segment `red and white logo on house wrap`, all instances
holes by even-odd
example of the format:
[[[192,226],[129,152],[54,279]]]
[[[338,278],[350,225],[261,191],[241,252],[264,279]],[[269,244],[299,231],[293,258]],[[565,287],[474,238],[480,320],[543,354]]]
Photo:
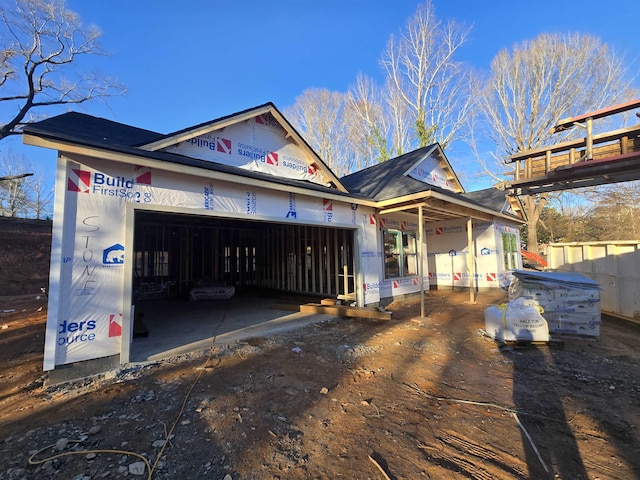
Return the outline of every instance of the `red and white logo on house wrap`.
[[[151,185],[151,171],[149,167],[139,166],[135,166],[135,183],[140,184]]]
[[[401,221],[400,225],[400,229],[403,231],[407,229],[407,222],[405,221]]]
[[[375,214],[370,214],[369,217],[369,224],[374,225],[376,224],[376,218]]]
[[[433,277],[433,272],[428,272],[428,278],[431,280]]]
[[[328,199],[323,199],[323,210],[326,211],[333,211],[332,200]]]
[[[400,282],[394,280],[393,283],[393,288],[399,288],[400,286]]]
[[[222,138],[217,136],[216,141],[216,150],[219,152],[225,153],[227,154],[231,154],[232,145],[231,140]]]
[[[317,173],[317,168],[314,163],[310,165],[308,165],[308,174],[312,175],[316,175]]]
[[[266,114],[262,114],[264,115],[259,115],[255,117],[255,119],[256,123],[264,125],[267,125],[268,123],[266,116]]]
[[[462,274],[460,273],[454,273],[453,275],[453,279],[454,281],[458,281],[462,280]]]
[[[89,193],[90,186],[91,180],[91,172],[78,169],[71,169],[68,179],[68,191],[78,192],[83,193]]]
[[[417,278],[413,278],[413,285],[415,286],[419,285],[419,279]]]
[[[490,282],[493,282],[497,281],[497,274],[495,273],[487,273],[486,276],[486,280]]]
[[[436,227],[435,230],[436,235],[439,235],[444,234],[444,227]]]
[[[278,153],[276,152],[269,152],[266,157],[266,163],[270,165],[278,166]]]
[[[122,314],[109,314],[109,322],[108,337],[118,337],[122,336]]]
[[[382,218],[379,219],[379,224],[380,228],[385,228],[386,226],[386,219]]]

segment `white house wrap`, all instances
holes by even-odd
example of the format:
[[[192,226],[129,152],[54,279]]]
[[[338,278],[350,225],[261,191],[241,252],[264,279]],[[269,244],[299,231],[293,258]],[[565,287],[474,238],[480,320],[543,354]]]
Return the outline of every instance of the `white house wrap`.
[[[271,103],[167,135],[152,132],[73,112],[25,126],[24,142],[59,151],[44,369],[111,356],[128,363],[135,322],[135,303],[146,297],[185,300],[200,280],[234,287],[230,290],[263,289],[340,298],[360,306],[377,305],[400,295],[419,293],[432,287],[497,287],[505,284],[510,270],[519,267],[518,217],[511,212],[512,202],[502,191],[490,190],[466,194],[438,144],[434,144],[338,179]]]

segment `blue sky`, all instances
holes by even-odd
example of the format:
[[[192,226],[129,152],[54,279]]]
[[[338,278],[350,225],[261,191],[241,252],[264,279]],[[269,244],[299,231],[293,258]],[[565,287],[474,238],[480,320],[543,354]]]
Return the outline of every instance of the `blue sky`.
[[[282,111],[293,104],[297,96],[310,87],[346,92],[360,71],[379,80],[383,76],[377,61],[391,34],[397,34],[421,2],[413,0],[270,0],[183,0],[111,0],[105,1],[67,0],[67,7],[79,14],[85,25],[94,24],[103,29],[102,46],[111,56],[88,59],[76,68],[90,68],[115,77],[128,88],[125,96],[110,99],[107,106],[99,102],[73,107],[77,111],[164,133],[170,132],[271,101]],[[527,2],[515,0],[433,0],[437,17],[442,20],[453,19],[472,27],[469,42],[458,58],[481,70],[488,70],[491,60],[499,50],[546,32],[576,32],[593,34],[627,57],[632,71],[639,71],[640,29],[636,28],[640,5],[637,0],[563,2],[542,0]],[[0,154],[9,149],[23,154],[53,182],[56,155],[53,151],[20,146],[20,138],[0,144]],[[448,155],[453,164],[473,169],[463,151]],[[459,172],[468,191],[474,189],[472,176]]]

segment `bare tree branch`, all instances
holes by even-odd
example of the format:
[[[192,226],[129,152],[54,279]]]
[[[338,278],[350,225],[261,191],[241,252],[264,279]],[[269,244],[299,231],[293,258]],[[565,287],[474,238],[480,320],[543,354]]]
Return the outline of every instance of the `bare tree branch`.
[[[101,33],[95,26],[83,28],[78,15],[66,8],[63,0],[17,0],[11,5],[3,4],[0,8],[0,38],[2,45],[0,52],[0,85],[2,92],[0,99],[9,117],[0,127],[0,139],[19,133],[19,126],[24,123],[28,113],[33,109],[58,105],[79,104],[98,98],[104,98],[124,93],[124,88],[115,80],[90,73],[80,76],[73,74],[70,65],[75,64],[84,56],[105,54],[98,43]]]
[[[516,45],[510,51],[504,50],[498,53],[492,62],[490,75],[475,95],[490,137],[498,148],[500,157],[558,142],[570,136],[582,136],[583,132],[568,131],[563,138],[551,137],[550,128],[564,118],[591,111],[632,98],[636,95],[627,79],[624,62],[597,38],[584,35],[543,34],[533,40]],[[528,222],[528,246],[533,251],[537,251],[536,227],[546,198],[528,198],[524,200]]]
[[[472,99],[469,93],[470,71],[453,58],[466,42],[470,29],[453,21],[443,23],[437,20],[431,0],[419,6],[397,40],[393,35],[389,41],[381,62],[387,73],[388,98],[395,101],[399,100],[405,105],[408,115],[400,115],[392,117],[398,123],[394,125],[395,130],[411,132],[413,146],[423,146],[438,141],[444,148],[459,136],[471,113]],[[410,121],[411,125],[401,124]]]

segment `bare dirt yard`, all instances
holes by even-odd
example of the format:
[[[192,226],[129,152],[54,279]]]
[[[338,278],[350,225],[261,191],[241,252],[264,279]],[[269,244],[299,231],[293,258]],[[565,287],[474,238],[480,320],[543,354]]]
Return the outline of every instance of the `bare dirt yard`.
[[[481,334],[485,307],[506,301],[506,292],[480,293],[476,304],[469,303],[469,292],[431,291],[426,300],[428,317],[419,319],[419,299],[407,299],[390,304],[393,321],[335,318],[288,333],[250,339],[159,362],[133,365],[81,381],[46,388],[42,368],[46,299],[39,294],[47,275],[40,254],[47,256],[51,224],[0,221],[0,479],[115,479],[122,478],[173,479],[466,479],[640,479],[640,325],[605,317],[598,340],[564,339],[562,345],[500,347]]]

